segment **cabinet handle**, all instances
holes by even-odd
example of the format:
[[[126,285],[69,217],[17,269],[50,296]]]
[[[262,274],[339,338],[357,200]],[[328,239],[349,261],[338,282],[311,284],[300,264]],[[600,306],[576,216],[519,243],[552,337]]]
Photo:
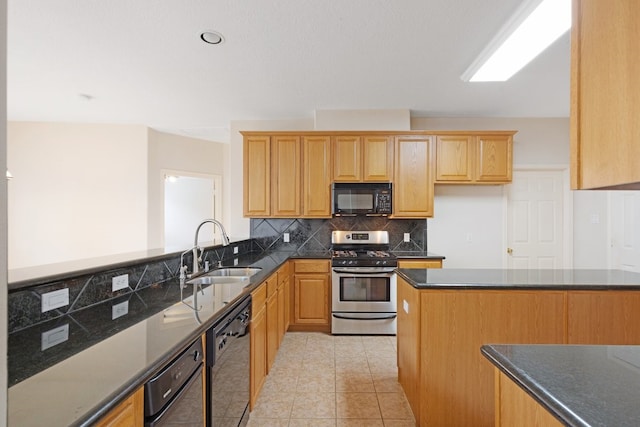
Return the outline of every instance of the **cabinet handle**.
[[[511,248],[507,248],[507,254],[512,255],[513,253],[513,249]]]

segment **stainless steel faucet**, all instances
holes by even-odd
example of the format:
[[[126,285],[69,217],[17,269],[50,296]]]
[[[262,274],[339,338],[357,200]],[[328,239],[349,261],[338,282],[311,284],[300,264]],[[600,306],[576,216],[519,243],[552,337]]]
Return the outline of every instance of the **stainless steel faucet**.
[[[200,266],[199,267],[200,259],[198,241],[199,233],[202,226],[207,223],[211,223],[218,226],[222,235],[223,241],[223,246],[229,245],[229,238],[222,224],[218,221],[214,219],[206,219],[198,225],[195,234],[193,252],[193,268],[192,275],[193,275],[199,272]]]

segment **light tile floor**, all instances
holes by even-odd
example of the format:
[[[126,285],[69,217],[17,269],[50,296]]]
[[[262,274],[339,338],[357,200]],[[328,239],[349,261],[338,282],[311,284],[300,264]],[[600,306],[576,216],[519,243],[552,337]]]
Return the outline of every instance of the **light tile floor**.
[[[415,427],[415,421],[405,396],[397,381],[396,336],[335,336],[318,333],[288,333],[285,336],[256,405],[250,416],[248,427],[261,427],[265,426],[290,427],[366,427],[384,426],[389,427]]]

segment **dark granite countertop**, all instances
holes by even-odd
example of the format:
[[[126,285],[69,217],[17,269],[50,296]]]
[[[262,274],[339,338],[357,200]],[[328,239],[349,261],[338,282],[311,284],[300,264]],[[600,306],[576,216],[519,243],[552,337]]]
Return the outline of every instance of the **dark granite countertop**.
[[[202,309],[196,317],[192,310],[180,301],[179,281],[175,279],[130,294],[124,298],[109,301],[9,335],[8,362],[9,372],[8,409],[9,425],[90,425],[105,414],[121,400],[142,385],[156,372],[246,298],[252,290],[290,258],[328,258],[329,254],[286,252],[269,252],[258,254],[252,253],[241,256],[229,266],[251,266],[263,269],[244,283],[236,283],[220,292],[215,291],[213,286],[205,287],[197,300]],[[66,328],[68,339],[56,345],[46,346],[42,333]],[[115,318],[113,307],[123,303],[127,306],[127,315]],[[183,291],[183,296],[188,303],[193,298],[192,285]]]
[[[395,256],[400,259],[423,259],[444,260],[445,256],[425,251],[424,252],[406,251],[391,251]]]
[[[571,426],[613,426],[620,427],[640,425],[640,346],[539,345],[486,345],[480,350],[488,359],[564,424]]]
[[[561,290],[640,290],[640,273],[629,272],[620,270],[597,270],[593,269],[553,270],[466,269],[398,269],[398,274],[414,287],[421,289],[511,289],[519,290],[536,289]]]

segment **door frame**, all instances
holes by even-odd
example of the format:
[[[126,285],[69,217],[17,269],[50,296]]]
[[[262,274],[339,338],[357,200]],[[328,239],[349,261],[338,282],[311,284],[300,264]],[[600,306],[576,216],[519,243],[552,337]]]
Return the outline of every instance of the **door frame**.
[[[211,179],[214,183],[214,190],[217,203],[214,203],[214,210],[213,217],[224,223],[222,207],[222,192],[223,176],[219,174],[200,173],[188,171],[164,168],[160,170],[161,187],[159,217],[160,221],[161,247],[165,248],[165,217],[164,213],[165,197],[165,181],[168,176],[180,176],[196,178]],[[216,228],[214,229],[219,232],[220,231]]]
[[[513,172],[524,171],[542,172],[547,171],[558,172],[562,172],[563,204],[563,269],[573,269],[573,197],[570,188],[570,172],[569,165],[557,164],[559,165],[513,165]],[[502,266],[506,269],[508,265],[508,255],[506,249],[508,246],[508,223],[507,219],[508,211],[508,192],[505,185],[503,192],[503,249]]]

